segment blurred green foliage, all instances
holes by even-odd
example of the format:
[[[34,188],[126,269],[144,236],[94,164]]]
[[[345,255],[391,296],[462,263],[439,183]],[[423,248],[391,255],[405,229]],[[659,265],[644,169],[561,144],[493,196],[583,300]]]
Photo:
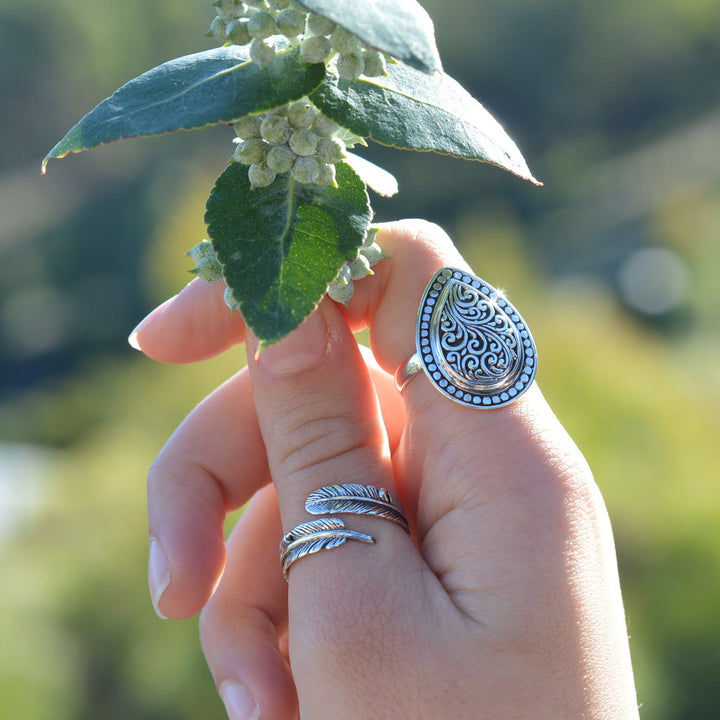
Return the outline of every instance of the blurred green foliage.
[[[373,201],[380,219],[419,213],[446,226],[481,275],[508,291],[532,327],[542,356],[538,381],[590,462],[613,519],[643,716],[667,720],[715,718],[720,701],[720,496],[718,486],[720,419],[720,124],[720,4],[706,0],[659,0],[654,3],[536,0],[431,1],[423,3],[436,21],[438,44],[447,70],[502,121],[545,186],[541,191],[488,167],[441,157],[372,148],[369,154],[398,176],[401,191],[397,199]],[[3,131],[0,153],[0,500],[0,536],[0,717],[14,720],[225,717],[198,649],[196,622],[159,622],[145,591],[145,470],[183,414],[242,363],[240,351],[194,367],[159,366],[131,353],[124,338],[147,310],[186,283],[189,264],[182,254],[203,236],[202,211],[205,197],[231,150],[231,133],[218,129],[113,145],[52,165],[45,179],[38,174],[41,157],[81,114],[125,81],[163,60],[210,46],[202,35],[213,14],[209,2],[0,0],[0,115]],[[668,250],[664,264],[632,263],[647,248]],[[19,448],[32,462],[12,465],[8,459]]]

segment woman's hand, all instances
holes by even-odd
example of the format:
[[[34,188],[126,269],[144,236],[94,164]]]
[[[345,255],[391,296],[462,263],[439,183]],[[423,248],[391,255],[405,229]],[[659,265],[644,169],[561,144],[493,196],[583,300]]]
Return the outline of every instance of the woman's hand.
[[[417,220],[383,226],[378,241],[393,258],[376,266],[376,275],[358,284],[348,309],[326,301],[295,333],[257,355],[257,340],[247,334],[248,367],[222,385],[188,416],[159,455],[149,472],[150,586],[156,610],[166,617],[187,617],[201,610],[201,642],[231,718],[279,720],[338,718],[396,719],[637,718],[637,710],[611,530],[601,496],[583,459],[534,386],[512,406],[486,411],[465,408],[440,395],[422,375],[412,379],[400,397],[391,374],[413,352],[416,312],[427,280],[443,265],[467,267],[441,229]],[[402,497],[413,536],[386,520],[358,515],[347,519],[348,526],[376,537],[376,545],[353,543],[304,558],[293,565],[285,583],[277,550],[282,534],[311,519],[304,509],[305,497],[318,487],[351,482],[387,488]],[[224,308],[221,287],[194,282],[148,317],[135,333],[134,342],[149,356],[168,363],[201,360],[246,339],[241,319]],[[226,544],[222,533],[225,514],[252,499]],[[369,326],[372,356],[360,350],[351,332]]]

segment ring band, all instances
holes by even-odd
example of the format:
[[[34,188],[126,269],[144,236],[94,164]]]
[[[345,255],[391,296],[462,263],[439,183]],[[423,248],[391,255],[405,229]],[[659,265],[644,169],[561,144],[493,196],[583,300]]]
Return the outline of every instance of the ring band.
[[[314,515],[321,515],[349,513],[359,515],[369,515],[389,520],[400,526],[404,531],[409,533],[409,526],[400,500],[384,488],[350,483],[326,486],[314,491],[309,495],[305,505],[306,511]]]
[[[305,504],[306,511],[315,515],[332,515],[345,513],[359,515],[370,515],[388,520],[400,526],[404,531],[409,533],[408,523],[400,500],[386,489],[352,483],[325,486],[310,493]],[[280,544],[280,558],[284,576],[287,581],[291,565],[299,559],[323,550],[339,547],[349,540],[371,544],[376,542],[373,536],[349,530],[341,519],[334,517],[313,520],[300,524],[283,537]]]
[[[468,407],[483,409],[503,407],[515,401],[531,386],[537,371],[537,353],[531,333],[519,313],[503,294],[481,279],[459,269],[446,267],[436,273],[427,286],[419,308],[416,329],[416,352],[400,365],[395,374],[396,385],[401,392],[412,378],[422,369],[437,390],[452,400]]]
[[[402,392],[409,381],[413,377],[418,373],[423,371],[424,369],[423,365],[417,352],[415,352],[397,368],[395,375],[395,382],[399,391]]]
[[[366,534],[348,530],[342,520],[335,518],[315,520],[301,524],[285,535],[280,543],[281,561],[284,578],[288,580],[289,570],[293,563],[302,558],[320,551],[341,546],[348,540],[371,544],[375,544],[375,538]]]

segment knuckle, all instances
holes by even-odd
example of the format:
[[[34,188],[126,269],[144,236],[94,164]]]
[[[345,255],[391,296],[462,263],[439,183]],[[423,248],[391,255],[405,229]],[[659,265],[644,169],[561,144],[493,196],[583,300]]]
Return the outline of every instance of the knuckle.
[[[271,469],[274,475],[279,474],[283,477],[303,475],[335,461],[340,462],[354,470],[368,463],[374,464],[379,446],[377,424],[357,418],[350,414],[334,414],[317,407],[314,417],[312,411],[299,413],[288,412],[278,425],[275,436],[282,439],[272,449]]]

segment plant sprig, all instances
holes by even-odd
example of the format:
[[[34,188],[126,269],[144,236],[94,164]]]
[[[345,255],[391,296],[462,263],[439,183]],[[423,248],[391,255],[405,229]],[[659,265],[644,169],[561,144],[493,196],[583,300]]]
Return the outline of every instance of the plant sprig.
[[[387,197],[398,191],[393,175],[347,149],[368,140],[403,149],[430,151],[494,164],[537,184],[515,144],[485,108],[442,70],[430,18],[416,0],[258,0],[215,0],[216,15],[209,32],[224,46],[168,61],[129,81],[80,120],[43,159],[43,173],[49,160],[121,139],[224,124],[236,128],[235,151],[208,198],[205,216],[211,246],[205,240],[194,254],[197,274],[208,281],[226,281],[226,303],[239,311],[265,347],[291,332],[310,314],[326,293],[342,303],[350,300],[354,281],[372,272],[372,266],[385,256],[375,242],[367,186]]]

